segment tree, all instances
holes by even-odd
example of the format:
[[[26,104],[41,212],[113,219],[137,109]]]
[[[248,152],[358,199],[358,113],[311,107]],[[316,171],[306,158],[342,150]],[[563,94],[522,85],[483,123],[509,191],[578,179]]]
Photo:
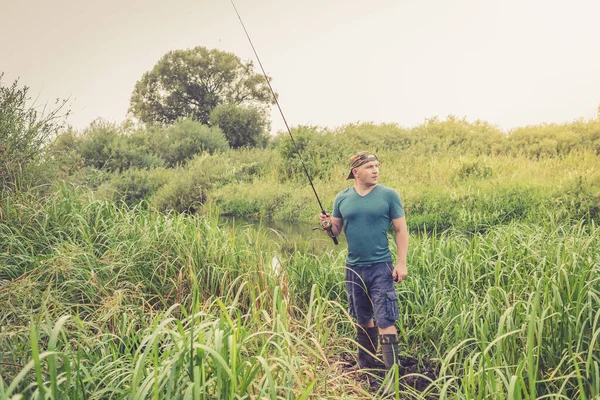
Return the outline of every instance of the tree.
[[[210,123],[220,128],[232,148],[249,147],[263,147],[267,142],[266,128],[268,124],[264,115],[260,110],[252,107],[248,108],[243,107],[232,104],[224,104],[215,108],[211,114],[210,119]]]
[[[3,86],[1,81],[3,74],[0,74],[0,191],[19,183],[27,185],[41,178],[33,173],[34,168],[39,167],[36,173],[45,172],[42,168],[44,145],[64,127],[65,123],[64,118],[69,115],[69,110],[65,110],[68,100],[57,99],[54,104],[55,108],[50,110],[46,105],[40,110],[32,103],[28,93],[29,89],[26,85],[20,88],[17,80],[9,86]]]
[[[151,71],[144,73],[141,80],[136,83],[131,97],[129,112],[143,122],[171,123],[181,117],[189,117],[207,125],[211,113],[218,105],[226,103],[252,105],[265,108],[274,102],[268,86],[263,75],[254,72],[253,63],[249,61],[244,63],[234,54],[214,49],[210,50],[199,46],[192,49],[171,51],[161,58]]]

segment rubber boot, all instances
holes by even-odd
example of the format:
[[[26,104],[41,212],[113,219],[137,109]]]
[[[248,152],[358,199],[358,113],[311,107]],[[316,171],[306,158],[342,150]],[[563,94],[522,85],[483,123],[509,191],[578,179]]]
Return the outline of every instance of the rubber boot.
[[[385,334],[380,336],[380,340],[382,348],[382,355],[385,366],[386,371],[390,372],[389,371],[394,365],[399,364],[398,359],[398,340],[397,335],[391,334]],[[393,394],[395,390],[394,379],[395,378],[394,374],[387,374],[389,380],[382,385],[382,394],[386,396]]]
[[[379,338],[378,329],[377,327],[372,327],[364,328],[360,326],[357,326],[357,342],[359,346],[358,349],[358,365],[360,369],[371,368],[375,368],[379,367],[381,363],[375,356],[377,350]]]
[[[398,340],[397,335],[391,334],[385,334],[380,336],[380,340],[382,347],[382,353],[383,361],[385,365],[385,369],[388,370],[392,368],[394,364],[398,364]]]

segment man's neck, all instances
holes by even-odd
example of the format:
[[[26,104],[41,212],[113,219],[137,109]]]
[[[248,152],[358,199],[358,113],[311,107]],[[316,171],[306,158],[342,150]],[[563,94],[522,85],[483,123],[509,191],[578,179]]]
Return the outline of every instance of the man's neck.
[[[378,184],[372,185],[365,185],[355,181],[354,186],[355,190],[360,196],[364,196],[372,191],[377,185]]]

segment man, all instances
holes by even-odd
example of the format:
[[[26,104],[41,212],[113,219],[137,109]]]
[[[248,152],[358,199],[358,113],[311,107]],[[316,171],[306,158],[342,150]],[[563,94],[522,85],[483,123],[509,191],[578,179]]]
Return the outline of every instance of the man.
[[[378,183],[379,175],[379,162],[376,156],[368,152],[360,151],[350,157],[350,172],[347,179],[354,179],[354,185],[338,194],[335,199],[332,214],[320,215],[321,224],[324,228],[331,226],[333,235],[337,236],[344,230],[348,246],[348,255],[346,261],[346,283],[350,313],[357,321],[358,363],[360,368],[375,368],[378,360],[373,356],[377,351],[378,341],[381,341],[383,360],[387,371],[397,362],[398,352],[398,341],[395,323],[399,317],[398,296],[393,282],[401,283],[407,275],[406,259],[408,247],[408,233],[403,209],[400,197],[396,191]],[[394,228],[398,257],[396,264],[392,264],[392,254],[389,248],[387,233],[391,223]]]

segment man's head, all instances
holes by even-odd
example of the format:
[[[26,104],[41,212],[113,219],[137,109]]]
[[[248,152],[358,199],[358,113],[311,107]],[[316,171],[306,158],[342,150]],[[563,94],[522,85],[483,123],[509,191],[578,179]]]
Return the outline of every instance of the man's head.
[[[350,156],[349,162],[350,172],[347,179],[355,179],[355,172],[357,172],[358,168],[363,167],[366,163],[368,166],[375,165],[377,168],[379,164],[377,157],[373,154],[369,152],[364,151],[360,151]]]

